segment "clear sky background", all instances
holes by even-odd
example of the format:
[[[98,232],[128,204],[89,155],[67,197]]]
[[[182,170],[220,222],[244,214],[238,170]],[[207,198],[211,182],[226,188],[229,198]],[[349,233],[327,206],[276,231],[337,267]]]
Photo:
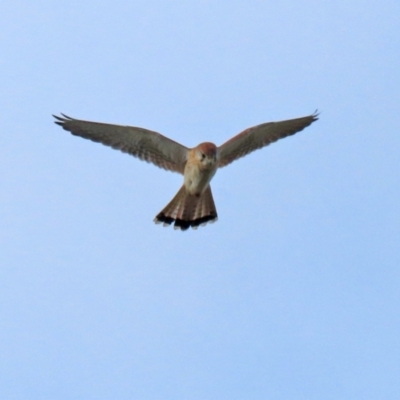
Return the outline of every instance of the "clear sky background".
[[[0,399],[136,399],[140,400],[289,399],[396,399],[400,392],[400,89],[400,4],[398,0],[363,1],[261,0],[236,1],[20,1],[2,1],[0,7]],[[189,147],[208,140],[219,145],[247,127],[265,122],[309,115],[318,107],[321,119],[302,132],[256,152],[217,172],[212,186],[219,217],[218,223],[183,233],[151,222],[181,186],[183,178],[101,145],[71,135],[53,123],[51,114],[62,112],[75,118],[145,127],[164,134]]]

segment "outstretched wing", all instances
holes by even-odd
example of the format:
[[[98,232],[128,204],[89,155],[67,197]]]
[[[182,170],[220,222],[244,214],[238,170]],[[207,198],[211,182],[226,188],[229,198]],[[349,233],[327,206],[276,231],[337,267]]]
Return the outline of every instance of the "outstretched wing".
[[[188,148],[156,132],[141,128],[85,121],[71,118],[61,113],[62,117],[52,115],[56,119],[55,123],[61,126],[66,130],[77,136],[92,140],[122,151],[132,155],[140,159],[154,164],[159,167],[176,172],[183,173],[187,157]]]
[[[255,150],[259,149],[287,136],[295,134],[311,124],[318,119],[318,114],[316,111],[314,114],[305,117],[283,121],[266,123],[249,128],[230,139],[218,148],[220,157],[219,167],[223,167]]]

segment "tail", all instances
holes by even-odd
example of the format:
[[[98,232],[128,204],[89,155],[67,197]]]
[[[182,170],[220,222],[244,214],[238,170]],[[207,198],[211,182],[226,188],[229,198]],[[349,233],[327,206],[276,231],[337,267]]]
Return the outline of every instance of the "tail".
[[[199,225],[204,225],[208,222],[215,222],[217,219],[217,214],[210,186],[199,196],[193,195],[187,192],[185,186],[182,187],[168,205],[155,217],[154,222],[157,223],[163,223],[164,226],[171,225],[174,221],[174,229],[186,230],[190,227],[196,230]]]

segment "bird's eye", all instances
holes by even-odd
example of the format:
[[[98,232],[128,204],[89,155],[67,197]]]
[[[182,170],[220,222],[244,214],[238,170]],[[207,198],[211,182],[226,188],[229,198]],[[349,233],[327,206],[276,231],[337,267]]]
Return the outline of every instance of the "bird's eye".
[[[201,153],[201,160],[204,160],[205,158],[205,154],[203,153]]]

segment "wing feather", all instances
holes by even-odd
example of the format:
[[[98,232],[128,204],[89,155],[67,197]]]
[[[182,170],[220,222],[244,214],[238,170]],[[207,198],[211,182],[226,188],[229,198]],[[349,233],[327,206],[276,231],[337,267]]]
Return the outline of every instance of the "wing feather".
[[[161,168],[183,174],[187,156],[188,148],[156,132],[148,130],[143,128],[85,121],[71,118],[61,113],[62,117],[53,115],[56,120],[55,123],[73,134],[111,147],[134,156],[142,160],[152,163]]]
[[[219,167],[223,167],[255,150],[260,149],[280,139],[294,134],[304,129],[318,119],[318,113],[316,112],[312,115],[300,118],[275,122],[269,122],[249,128],[230,139],[218,148],[220,157]]]

